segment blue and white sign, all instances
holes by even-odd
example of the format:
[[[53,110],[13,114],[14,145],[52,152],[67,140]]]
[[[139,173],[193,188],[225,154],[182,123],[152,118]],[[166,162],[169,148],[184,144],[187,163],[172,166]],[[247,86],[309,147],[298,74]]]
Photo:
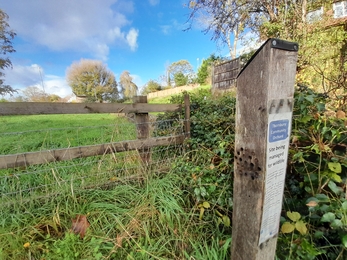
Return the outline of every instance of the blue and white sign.
[[[292,112],[275,113],[277,112],[268,114],[268,124],[266,165],[265,188],[265,192],[263,204],[263,211],[260,235],[259,240],[259,245],[265,242],[276,235],[279,230],[280,214],[281,214],[283,194],[287,162],[291,124]]]
[[[284,120],[278,120],[270,122],[269,127],[269,133],[268,131],[269,136],[268,139],[270,143],[271,143],[284,140],[288,138],[290,126],[289,124],[290,120],[286,119]]]

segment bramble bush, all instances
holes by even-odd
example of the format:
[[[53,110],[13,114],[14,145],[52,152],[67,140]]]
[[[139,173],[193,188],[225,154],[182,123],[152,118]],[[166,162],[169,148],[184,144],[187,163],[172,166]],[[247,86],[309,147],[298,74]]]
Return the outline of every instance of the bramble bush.
[[[191,110],[191,137],[185,144],[185,154],[175,161],[172,171],[182,177],[182,184],[186,190],[192,204],[199,212],[200,219],[207,221],[215,221],[222,226],[226,227],[230,226],[232,203],[232,192],[233,152],[235,112],[236,98],[226,95],[217,98],[213,98],[209,89],[205,89],[190,94]],[[158,116],[158,121],[176,118],[182,116],[172,113],[166,113]],[[170,101],[172,103],[183,103],[185,93],[173,96]]]
[[[292,133],[289,154],[281,222],[277,250],[277,259],[347,259],[347,201],[346,197],[347,173],[347,139],[346,118],[342,118],[344,113],[335,113],[327,109],[329,99],[327,95],[318,93],[305,86],[298,85],[295,92],[295,104],[293,115]],[[182,183],[192,204],[199,213],[200,220],[207,221],[215,221],[217,225],[223,228],[230,226],[232,212],[233,162],[235,110],[236,99],[229,94],[218,97],[212,97],[209,90],[204,90],[191,94],[191,138],[185,143],[185,153],[175,161],[173,171],[182,178]],[[171,119],[184,116],[171,113],[167,113],[159,116],[158,120]],[[184,94],[173,96],[170,103],[183,103]],[[228,227],[225,231],[230,232]]]
[[[346,119],[343,111],[332,111],[327,108],[330,100],[326,94],[318,93],[305,86],[299,85],[295,94],[295,105],[293,113],[293,120],[291,142],[289,153],[283,209],[282,227],[279,239],[278,251],[279,259],[285,259],[289,257],[293,259],[347,259],[347,202],[346,198],[347,158],[346,154],[347,142]]]

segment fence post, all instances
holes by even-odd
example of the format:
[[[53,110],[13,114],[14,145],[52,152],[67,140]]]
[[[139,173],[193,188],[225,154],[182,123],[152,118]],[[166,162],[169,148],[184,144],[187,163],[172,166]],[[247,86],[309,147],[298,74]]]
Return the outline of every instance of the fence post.
[[[247,260],[274,259],[281,212],[291,126],[298,44],[277,39],[268,39],[254,55],[240,73],[237,80],[236,130],[235,147],[234,180],[233,200],[232,259],[237,260],[242,259]]]
[[[186,138],[190,138],[190,99],[188,94],[185,94],[184,98],[185,116],[184,126],[185,136]]]
[[[135,113],[135,118],[137,134],[137,139],[141,140],[149,138],[149,117],[148,113]],[[143,147],[139,152],[142,162],[147,166],[150,161],[151,156],[150,152],[150,148],[146,147]],[[133,98],[133,102],[134,104],[139,103],[147,103],[147,96],[134,96]]]

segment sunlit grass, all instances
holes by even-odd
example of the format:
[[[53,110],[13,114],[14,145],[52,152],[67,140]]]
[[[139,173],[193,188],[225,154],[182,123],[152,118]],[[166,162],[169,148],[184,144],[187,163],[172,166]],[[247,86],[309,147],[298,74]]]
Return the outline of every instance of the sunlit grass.
[[[148,103],[157,104],[166,104],[170,103],[171,96],[166,96],[164,97],[159,97],[153,98],[148,100]],[[205,89],[210,89],[211,87],[211,85],[202,85],[190,91],[188,91],[188,93],[193,92],[200,91],[198,90]]]
[[[88,114],[84,115],[46,115],[24,116],[6,116],[0,117],[0,154],[9,154],[70,147],[103,143],[135,139],[135,125],[126,118],[120,117],[115,114]]]
[[[225,259],[230,258],[230,232],[224,232],[214,221],[204,221],[199,219],[199,210],[187,194],[182,183],[182,178],[171,172],[172,156],[173,150],[182,148],[154,148],[153,165],[142,165],[137,151],[110,154],[93,157],[13,169],[0,170],[0,259]],[[0,132],[0,141],[2,154],[33,151],[99,143],[130,139],[135,139],[135,125],[127,119],[110,114],[98,115],[66,115],[1,117]],[[86,215],[90,224],[85,237],[81,238],[71,232],[72,221],[78,215]]]
[[[67,191],[64,196],[57,195],[43,200],[35,200],[9,208],[0,210],[0,259],[27,259],[29,255],[34,259],[63,259],[69,256],[69,252],[73,251],[77,256],[72,255],[70,259],[225,259],[229,255],[230,237],[224,235],[213,222],[199,221],[198,212],[185,198],[185,191],[181,189],[181,179],[170,173],[160,176],[152,175],[148,173],[142,181],[128,181],[109,189],[80,190],[75,192]],[[87,216],[90,226],[84,239],[70,233],[71,221],[78,214],[82,214]],[[30,246],[24,247],[27,242]]]

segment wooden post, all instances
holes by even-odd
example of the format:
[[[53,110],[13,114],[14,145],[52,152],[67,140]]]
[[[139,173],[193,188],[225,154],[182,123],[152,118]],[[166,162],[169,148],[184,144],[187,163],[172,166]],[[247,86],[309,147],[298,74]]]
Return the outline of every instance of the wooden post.
[[[255,54],[239,74],[237,81],[236,127],[235,150],[233,205],[232,259],[237,260],[241,259],[246,260],[274,259],[281,211],[291,125],[298,44],[275,39],[268,39]]]
[[[149,138],[149,117],[148,113],[135,113],[135,119],[137,131],[137,139],[141,140]],[[151,156],[150,152],[150,148],[146,147],[142,147],[139,151],[140,156],[143,163],[147,166],[150,161]],[[133,103],[147,103],[147,96],[136,96],[134,97],[133,98]]]
[[[188,94],[187,93],[184,97],[185,115],[184,127],[185,135],[186,138],[190,138],[190,99]]]

